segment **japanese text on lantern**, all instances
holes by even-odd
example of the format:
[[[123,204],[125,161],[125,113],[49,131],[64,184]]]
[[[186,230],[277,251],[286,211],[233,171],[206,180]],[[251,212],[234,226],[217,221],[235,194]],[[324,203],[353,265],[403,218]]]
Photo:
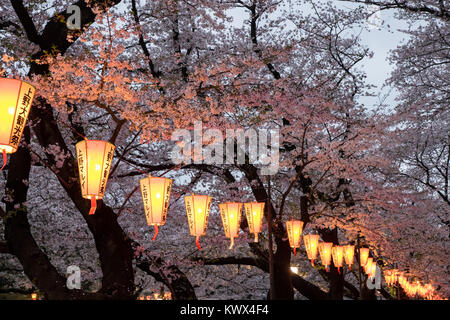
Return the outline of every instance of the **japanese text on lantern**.
[[[32,86],[22,81],[21,96],[23,93],[22,99],[18,108],[18,114],[16,115],[10,144],[17,149],[23,130],[25,126],[27,117],[30,110],[32,99],[33,101],[34,91]]]
[[[165,221],[167,217],[168,208],[169,204],[171,188],[172,183],[168,183],[166,188],[165,199],[165,205],[163,209],[162,221]]]
[[[195,219],[193,209],[193,202],[191,197],[185,197],[185,205],[188,219],[189,227],[191,235],[195,235]]]
[[[107,152],[105,164],[103,169],[103,173],[101,177],[100,192],[101,195],[103,195],[105,191],[106,187],[106,183],[108,178],[109,172],[110,167],[112,162],[114,150],[114,147],[111,145],[106,145],[106,148],[110,148],[109,149]]]
[[[87,176],[86,171],[86,161],[85,154],[86,153],[82,152],[81,145],[77,145],[78,149],[77,152],[78,156],[79,172],[81,189],[84,190],[86,183]]]
[[[151,221],[151,215],[150,217],[151,209],[151,197],[149,196],[149,192],[148,187],[146,183],[141,182],[141,191],[143,199],[144,209],[147,221]]]

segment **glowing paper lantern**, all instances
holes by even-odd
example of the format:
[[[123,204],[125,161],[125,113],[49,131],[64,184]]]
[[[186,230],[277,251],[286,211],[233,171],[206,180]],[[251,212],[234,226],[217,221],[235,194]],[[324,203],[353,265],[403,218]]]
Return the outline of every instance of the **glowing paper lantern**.
[[[164,300],[171,300],[171,292],[165,292],[164,295]]]
[[[296,248],[299,248],[300,246],[302,230],[303,230],[303,221],[297,220],[291,220],[286,222],[286,227],[288,235],[290,245],[293,249],[294,253],[295,256],[296,254]]]
[[[31,295],[31,299],[33,300],[37,300],[37,294],[36,293],[32,293]]]
[[[364,270],[366,274],[369,274],[371,270],[371,267],[373,263],[373,258],[371,257],[369,258],[368,258],[366,263],[364,267]]]
[[[314,266],[314,261],[317,257],[318,247],[319,235],[309,234],[303,237],[307,254],[309,260],[310,258],[311,262],[311,265]]]
[[[192,194],[191,196],[185,196],[184,198],[188,221],[189,223],[190,234],[196,237],[196,244],[198,249],[201,250],[199,242],[199,236],[205,235],[208,222],[209,213],[210,205],[212,197],[205,195],[196,195]]]
[[[340,268],[343,267],[344,259],[344,247],[342,246],[333,246],[332,249],[332,257],[334,265],[338,270],[338,271],[340,275]]]
[[[354,246],[352,245],[348,245],[344,246],[344,256],[345,262],[348,266],[349,270],[351,270],[351,267],[353,263],[354,257]]]
[[[102,199],[104,195],[109,174],[114,153],[115,147],[114,145],[106,141],[100,140],[84,140],[76,143],[76,148],[79,171],[81,189],[83,198],[91,200],[91,208],[89,212],[90,215],[94,214],[97,206],[95,200]]]
[[[219,204],[219,208],[222,221],[224,229],[225,235],[228,239],[229,237],[231,241],[229,249],[232,249],[234,242],[234,237],[238,237],[240,225],[243,203],[227,202],[228,203]]]
[[[325,269],[328,273],[328,266],[329,266],[331,262],[331,258],[332,250],[333,243],[329,242],[320,242],[319,245],[319,252],[322,263],[325,267]]]
[[[35,88],[31,85],[21,80],[0,78],[0,151],[3,156],[3,165],[0,169],[0,171],[3,169],[7,161],[7,153],[13,153],[17,151],[19,144],[31,107],[35,92]]]
[[[370,266],[370,267],[367,271],[367,273],[369,277],[370,278],[374,278],[376,273],[377,263],[374,261]]]
[[[140,185],[146,218],[148,226],[155,226],[155,233],[152,240],[156,239],[158,232],[158,226],[164,225],[166,221],[171,189],[172,181],[174,180],[162,177],[154,177],[150,176],[140,180]]]
[[[369,249],[367,248],[360,248],[360,265],[364,267],[366,264],[368,259],[369,253]]]
[[[393,286],[394,284],[395,278],[395,274],[393,270],[384,270],[384,277],[387,285],[389,286]]]
[[[258,235],[262,230],[262,222],[264,213],[264,209],[265,203],[263,202],[249,202],[251,203],[246,203],[244,204],[244,208],[248,225],[249,227],[249,231],[254,234],[254,242],[258,242]]]

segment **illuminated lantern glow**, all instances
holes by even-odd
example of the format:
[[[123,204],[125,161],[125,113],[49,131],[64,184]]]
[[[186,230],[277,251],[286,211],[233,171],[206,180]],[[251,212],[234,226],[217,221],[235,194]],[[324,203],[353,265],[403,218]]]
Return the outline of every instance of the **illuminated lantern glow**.
[[[199,237],[206,234],[210,207],[212,197],[205,195],[196,195],[192,194],[191,196],[185,196],[184,198],[188,221],[191,235],[196,237],[196,244],[198,249],[201,250],[199,242]]]
[[[395,277],[394,271],[392,270],[384,270],[384,277],[387,285],[389,286],[393,286]]]
[[[4,168],[7,162],[7,153],[11,154],[16,152],[19,146],[19,144],[31,107],[35,92],[35,88],[27,82],[15,79],[0,78],[0,153],[2,153],[3,161],[0,171]]]
[[[164,295],[164,299],[167,300],[171,300],[171,292],[165,292]]]
[[[301,240],[301,236],[303,229],[304,222],[299,220],[291,220],[286,222],[286,227],[290,245],[293,249],[294,253],[295,256],[296,254],[296,248],[300,247]]]
[[[115,149],[115,146],[107,141],[99,140],[83,140],[76,144],[77,159],[78,163],[81,189],[83,198],[91,200],[91,208],[88,215],[94,214],[97,207],[96,200],[102,199],[104,195]]]
[[[369,274],[371,270],[371,267],[373,263],[373,258],[371,257],[369,258],[368,258],[365,267],[364,265],[364,270],[366,274]]]
[[[314,268],[314,261],[317,257],[318,249],[319,235],[309,234],[303,237],[307,254],[308,259],[311,260],[311,264]]]
[[[262,230],[262,222],[264,213],[264,209],[265,203],[263,202],[249,202],[251,203],[246,203],[244,204],[244,208],[249,229],[250,233],[254,233],[254,242],[258,242],[258,235]]]
[[[36,293],[32,293],[31,295],[31,299],[33,300],[37,300],[37,294]]]
[[[367,273],[369,278],[373,279],[374,278],[376,273],[377,264],[378,263],[374,262],[370,265],[370,268]]]
[[[164,225],[166,221],[170,197],[171,188],[173,180],[168,178],[160,177],[154,177],[150,176],[140,180],[141,193],[143,201],[147,224],[155,227],[155,233],[152,240],[154,241],[158,234],[158,226]]]
[[[329,242],[320,242],[319,245],[319,252],[322,264],[325,266],[325,269],[328,273],[328,266],[330,265],[331,261],[332,249],[333,243]]]
[[[334,265],[338,270],[339,275],[340,273],[340,268],[343,267],[344,261],[344,247],[342,246],[333,246],[332,249],[332,257]]]
[[[348,266],[349,270],[351,270],[351,267],[353,263],[354,257],[354,246],[352,245],[345,245],[344,248],[344,256],[345,262]]]
[[[219,209],[224,229],[225,235],[228,238],[230,238],[230,245],[229,249],[232,249],[234,245],[234,237],[238,237],[241,219],[242,214],[242,210],[243,204],[234,202],[229,202],[225,203],[219,204]]]
[[[369,249],[367,248],[360,248],[360,264],[363,268],[366,264],[369,256]]]

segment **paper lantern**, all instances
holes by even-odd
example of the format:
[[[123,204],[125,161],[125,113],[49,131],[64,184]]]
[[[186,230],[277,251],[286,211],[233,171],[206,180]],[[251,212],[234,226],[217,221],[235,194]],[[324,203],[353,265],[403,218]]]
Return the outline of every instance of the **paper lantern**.
[[[344,246],[344,256],[345,262],[348,266],[349,270],[351,270],[351,267],[353,263],[354,257],[354,246],[352,245],[348,245]]]
[[[311,264],[314,268],[314,261],[317,257],[318,247],[319,235],[312,234],[308,234],[303,237],[307,254],[308,258],[311,262]]]
[[[395,274],[393,270],[385,270],[383,271],[384,275],[385,281],[388,286],[394,286]]]
[[[369,253],[369,249],[367,248],[360,248],[360,265],[364,267],[366,264],[368,259]]]
[[[196,244],[198,249],[201,250],[199,242],[199,236],[205,235],[207,227],[210,207],[212,197],[205,195],[196,195],[192,194],[191,196],[185,196],[184,198],[188,221],[189,223],[190,234],[196,237]]]
[[[105,191],[114,153],[115,146],[107,141],[99,140],[84,140],[76,143],[76,148],[79,171],[81,189],[83,198],[91,200],[91,208],[88,215],[94,214],[97,206],[95,201],[103,198]]]
[[[377,265],[376,261],[373,261],[370,266],[370,267],[367,271],[368,277],[370,278],[374,278],[376,274]]]
[[[37,294],[36,293],[32,293],[31,295],[31,299],[33,300],[37,300]]]
[[[325,266],[325,269],[328,273],[328,266],[329,266],[331,262],[331,258],[332,250],[333,243],[329,242],[320,242],[319,245],[319,252],[322,264]]]
[[[294,253],[295,256],[296,254],[296,248],[299,248],[300,246],[302,230],[303,230],[303,221],[297,220],[291,220],[286,222],[286,227],[288,235],[290,245],[293,249]]]
[[[229,237],[231,241],[229,249],[232,249],[234,244],[234,237],[238,237],[242,212],[242,208],[243,204],[234,202],[229,202],[225,203],[219,204],[219,208],[222,221],[224,229],[225,235],[228,239]]]
[[[31,107],[35,92],[35,88],[27,82],[15,79],[0,78],[0,151],[3,157],[3,164],[0,171],[3,169],[7,162],[7,154],[16,152],[19,146],[19,144]]]
[[[150,176],[140,180],[140,185],[146,218],[148,226],[155,226],[155,233],[152,240],[156,239],[158,232],[158,226],[164,225],[166,221],[171,189],[173,180],[168,178],[160,177],[154,177]]]
[[[258,242],[258,235],[262,230],[262,222],[264,213],[264,209],[265,203],[263,202],[249,202],[251,203],[246,203],[244,204],[244,208],[249,229],[250,233],[254,233],[254,242]]]
[[[341,273],[340,270],[341,267],[343,267],[344,259],[344,247],[342,246],[333,246],[332,249],[332,257],[334,265],[338,270],[339,274]]]
[[[364,267],[364,270],[366,274],[369,274],[371,270],[371,267],[373,263],[373,258],[371,257],[369,258],[368,258],[366,263]]]

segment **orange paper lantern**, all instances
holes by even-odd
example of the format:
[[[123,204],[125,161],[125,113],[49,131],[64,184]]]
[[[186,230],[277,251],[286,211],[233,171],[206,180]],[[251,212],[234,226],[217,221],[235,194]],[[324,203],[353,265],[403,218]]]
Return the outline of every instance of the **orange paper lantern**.
[[[238,237],[239,231],[242,212],[242,208],[243,204],[234,202],[228,202],[226,203],[219,204],[219,208],[222,221],[224,229],[225,235],[228,239],[229,237],[231,241],[229,249],[232,249],[234,244],[234,237]]]
[[[262,230],[262,222],[264,213],[264,209],[265,203],[263,202],[249,202],[251,203],[246,203],[244,204],[244,208],[249,229],[250,233],[254,233],[254,242],[258,242],[258,235]]]
[[[35,88],[27,82],[15,79],[0,78],[0,151],[3,157],[3,164],[0,170],[1,171],[7,163],[7,153],[13,153],[17,151],[19,144],[31,107],[35,92]]]
[[[150,176],[140,180],[140,185],[146,218],[148,226],[155,226],[155,233],[152,240],[156,239],[158,232],[158,226],[164,225],[166,221],[168,208],[170,197],[171,187],[173,180],[168,178],[160,177],[154,177]]]
[[[360,265],[364,267],[366,264],[368,259],[369,253],[369,249],[367,248],[360,248]]]
[[[311,265],[314,266],[314,261],[317,257],[318,247],[319,235],[312,234],[308,234],[303,237],[307,254],[309,260],[310,259],[311,261]]]
[[[91,208],[89,212],[90,215],[94,214],[97,206],[95,201],[103,198],[105,191],[114,153],[115,146],[107,141],[99,140],[84,140],[76,143],[76,148],[79,171],[81,191],[82,191],[82,197],[91,200]]]
[[[349,270],[351,270],[351,267],[353,263],[354,257],[354,246],[352,245],[348,245],[344,246],[344,256],[345,262],[348,266]]]
[[[205,195],[196,195],[192,194],[191,196],[185,196],[184,198],[188,221],[191,235],[196,237],[196,244],[198,249],[201,250],[199,242],[199,236],[205,235],[207,227],[210,207],[212,197]]]
[[[395,275],[395,270],[384,270],[384,275],[386,283],[389,286],[393,286],[395,283],[396,273]]]
[[[325,269],[328,273],[328,266],[329,266],[331,262],[331,258],[332,250],[333,243],[329,242],[320,242],[319,245],[319,252],[322,263],[325,267]]]
[[[338,269],[339,275],[340,273],[340,268],[343,267],[344,259],[344,247],[342,246],[333,246],[332,249],[332,255],[334,266]]]
[[[369,258],[368,258],[366,263],[364,267],[364,270],[366,274],[369,274],[371,270],[371,267],[373,263],[373,258],[371,257]]]
[[[31,299],[33,300],[37,300],[37,294],[36,293],[32,293],[31,295]]]
[[[302,230],[303,230],[303,221],[297,220],[291,220],[286,222],[286,227],[288,235],[290,245],[293,249],[294,253],[295,256],[296,254],[296,248],[299,248],[300,246]]]
[[[377,264],[376,261],[373,261],[370,266],[370,267],[367,271],[367,273],[369,277],[370,278],[374,278],[376,273]]]

